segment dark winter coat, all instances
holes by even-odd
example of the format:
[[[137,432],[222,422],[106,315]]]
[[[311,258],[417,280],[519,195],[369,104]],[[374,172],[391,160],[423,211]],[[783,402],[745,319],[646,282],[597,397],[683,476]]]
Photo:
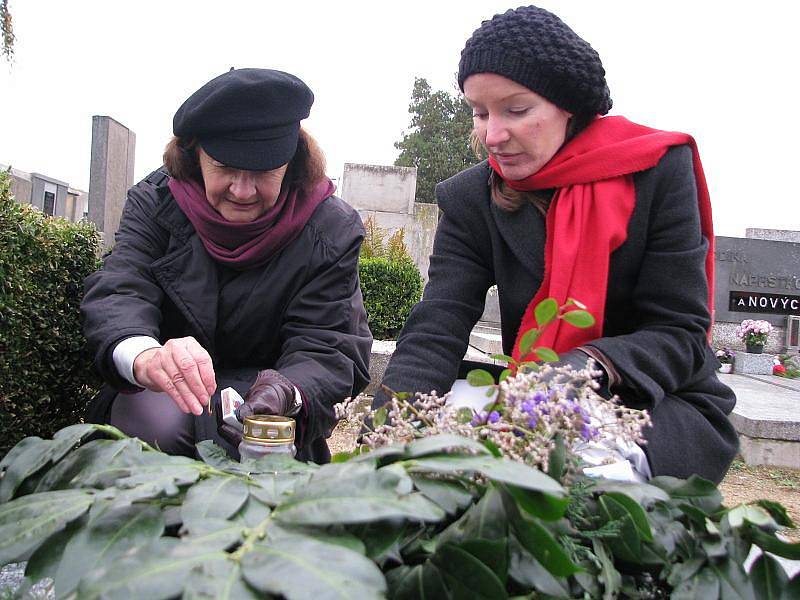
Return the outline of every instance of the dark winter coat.
[[[253,368],[278,370],[301,391],[308,420],[296,439],[304,441],[298,455],[319,462],[330,458],[325,440],[336,423],[332,405],[362,390],[369,380],[368,367],[371,341],[358,280],[358,257],[364,229],[357,213],[335,195],[321,202],[299,236],[264,267],[238,272],[221,266],[209,256],[192,225],[171,196],[165,175],[157,171],[129,191],[115,245],[101,270],[87,278],[82,308],[85,334],[95,354],[95,364],[108,385],[115,390],[129,390],[132,386],[118,374],[111,356],[116,344],[129,336],[146,335],[162,341],[192,335],[211,355],[216,372]]]
[[[701,234],[691,151],[686,145],[670,149],[655,167],[635,175],[636,205],[629,223],[627,241],[611,255],[603,337],[585,345],[598,348],[620,373],[623,382],[613,389],[629,407],[648,409],[653,422],[645,449],[653,474],[686,477],[694,473],[719,482],[738,449],[738,437],[727,417],[735,405],[735,394],[716,377],[717,362],[705,337],[710,321],[707,303],[707,280],[704,264],[709,244]],[[493,283],[498,286],[504,352],[510,356],[523,313],[543,279],[545,231],[544,216],[531,204],[515,212],[504,212],[491,201],[487,183],[490,169],[485,161],[437,185],[436,193],[442,216],[436,235],[427,284],[422,300],[413,310],[399,338],[397,348],[387,368],[383,383],[395,391],[448,391],[453,384],[467,347],[470,332],[482,313],[486,291]]]

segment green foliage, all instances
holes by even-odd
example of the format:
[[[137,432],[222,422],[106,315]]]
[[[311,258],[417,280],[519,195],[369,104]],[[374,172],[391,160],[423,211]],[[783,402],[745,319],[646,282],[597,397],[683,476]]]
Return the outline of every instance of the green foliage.
[[[419,301],[422,288],[422,280],[419,272],[408,252],[404,242],[404,230],[400,229],[387,239],[387,232],[378,225],[374,217],[370,215],[365,222],[365,237],[361,247],[359,267],[361,288],[370,329],[375,339],[395,339],[406,320],[413,306]]]
[[[452,94],[442,91],[433,91],[425,78],[415,78],[409,109],[411,116],[410,127],[401,141],[395,143],[395,147],[401,151],[395,166],[417,167],[417,185],[416,198],[418,202],[435,203],[434,189],[436,184],[479,162],[470,146],[470,134],[473,128],[472,111],[460,93]]]
[[[45,577],[53,578],[56,597],[237,598],[498,598],[521,597],[592,598],[789,598],[798,591],[800,575],[790,581],[773,557],[759,558],[748,575],[742,564],[753,546],[790,559],[800,557],[800,544],[786,543],[775,535],[778,526],[772,512],[757,504],[725,508],[715,485],[695,477],[685,481],[661,476],[646,484],[575,478],[567,489],[537,469],[496,457],[478,442],[457,436],[434,436],[353,456],[335,464],[316,466],[272,456],[243,463],[234,462],[209,441],[197,445],[206,462],[168,456],[105,425],[76,425],[59,432],[55,439],[26,438],[0,462],[0,564],[28,559],[23,587]]]
[[[10,179],[7,173],[0,174],[0,336],[0,452],[4,452],[25,435],[34,434],[48,436],[66,425],[79,421],[96,383],[90,371],[90,362],[81,329],[79,307],[83,292],[83,279],[100,266],[96,254],[99,238],[93,226],[85,223],[71,223],[62,219],[49,217],[30,206],[15,203],[10,192]]]
[[[9,63],[12,60],[14,52],[15,35],[13,31],[12,18],[8,4],[8,0],[0,0],[0,37],[2,37],[2,43],[0,47],[0,52]]]
[[[370,329],[375,339],[394,339],[402,328],[412,308],[420,299],[422,288],[422,281],[419,271],[410,259],[404,260],[390,260],[386,258],[362,258],[359,263],[359,272],[362,292]]]

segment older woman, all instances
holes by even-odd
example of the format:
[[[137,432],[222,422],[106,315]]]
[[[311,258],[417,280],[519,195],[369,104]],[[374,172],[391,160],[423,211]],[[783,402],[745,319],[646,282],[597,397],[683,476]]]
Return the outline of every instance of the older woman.
[[[448,391],[457,377],[471,331],[482,312],[487,287],[498,285],[504,353],[519,356],[518,337],[536,324],[532,308],[543,298],[554,297],[562,304],[570,297],[581,300],[596,317],[596,327],[578,330],[560,321],[536,343],[556,349],[564,363],[583,367],[590,356],[604,369],[603,383],[628,406],[648,409],[652,419],[645,446],[627,457],[642,475],[687,476],[696,473],[718,482],[737,451],[737,436],[727,417],[736,402],[732,391],[716,379],[716,360],[708,345],[713,258],[710,203],[696,146],[689,135],[658,131],[618,117],[603,117],[612,106],[601,60],[595,50],[556,16],[535,6],[512,9],[483,23],[465,44],[457,78],[474,115],[474,133],[489,159],[438,185],[437,198],[442,213],[423,300],[413,309],[385,375],[384,384],[394,391]],[[375,405],[387,401],[380,393]]]
[[[83,310],[86,334],[107,385],[93,406],[92,415],[173,453],[193,455],[195,441],[210,438],[220,441],[213,418],[204,411],[218,387],[229,380],[249,389],[239,416],[258,413],[294,416],[298,421],[298,457],[319,462],[330,459],[325,439],[335,424],[333,404],[361,390],[368,380],[368,360],[371,342],[359,286],[357,262],[364,231],[358,214],[333,194],[335,188],[324,172],[324,157],[314,141],[300,126],[313,104],[313,92],[297,77],[273,69],[234,69],[208,82],[184,102],[173,118],[174,135],[165,152],[165,167],[130,189],[114,247],[100,271],[87,278]],[[223,424],[223,438],[236,445],[239,431]]]

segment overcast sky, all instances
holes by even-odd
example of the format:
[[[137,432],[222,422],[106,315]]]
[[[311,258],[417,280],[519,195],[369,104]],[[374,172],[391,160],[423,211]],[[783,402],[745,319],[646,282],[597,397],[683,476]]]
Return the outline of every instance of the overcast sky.
[[[344,163],[392,164],[398,153],[393,146],[409,123],[408,106],[414,76],[426,77],[434,88],[453,90],[460,50],[479,22],[518,4],[491,0],[311,1],[154,1],[10,0],[17,43],[14,64],[0,63],[0,163],[64,180],[74,187],[88,190],[92,115],[110,115],[136,133],[136,179],[159,166],[164,145],[170,137],[172,116],[183,100],[205,82],[232,67],[273,67],[298,75],[313,89],[317,100],[305,125],[327,153],[330,177],[340,178]],[[603,60],[614,103],[612,112],[649,126],[691,133],[698,142],[711,192],[717,235],[744,236],[746,226],[800,230],[800,196],[795,179],[798,169],[800,130],[798,95],[800,4],[793,2],[616,1],[566,0],[538,3],[557,14],[596,48]]]

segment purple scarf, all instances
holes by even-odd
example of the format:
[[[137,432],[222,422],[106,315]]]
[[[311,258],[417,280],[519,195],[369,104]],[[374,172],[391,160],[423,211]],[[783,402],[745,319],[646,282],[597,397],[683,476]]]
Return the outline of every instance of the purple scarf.
[[[171,178],[168,185],[178,205],[192,223],[206,249],[213,259],[236,270],[245,270],[262,266],[299,236],[317,206],[337,189],[330,179],[325,179],[316,185],[308,196],[295,189],[281,192],[274,206],[257,219],[249,223],[233,223],[228,221],[210,205],[202,186],[197,181],[178,181]]]

